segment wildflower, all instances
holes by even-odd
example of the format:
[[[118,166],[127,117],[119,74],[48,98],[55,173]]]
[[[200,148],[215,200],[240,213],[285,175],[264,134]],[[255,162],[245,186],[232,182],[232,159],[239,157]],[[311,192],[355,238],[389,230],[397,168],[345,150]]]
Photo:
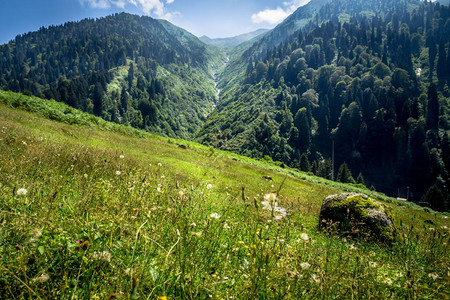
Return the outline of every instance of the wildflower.
[[[22,144],[26,146],[27,146],[27,143],[24,141],[22,141]]]
[[[190,233],[192,234],[192,236],[199,238],[202,236],[202,232],[200,231],[198,232],[194,232]]]
[[[217,219],[218,219],[222,216],[217,213],[212,213],[211,215],[210,213],[210,218]]]
[[[302,262],[300,265],[300,267],[304,270],[309,269],[311,265],[307,262]]]
[[[84,173],[86,174],[83,175],[86,180],[88,178],[88,174]]]
[[[114,173],[118,176],[120,176],[122,174],[121,171],[118,170]]]
[[[276,193],[269,193],[265,195],[264,194],[264,199],[267,201],[272,203],[272,202],[276,201],[277,197]]]
[[[196,227],[198,225],[194,222],[192,222],[191,225],[192,228]]]
[[[165,175],[161,175],[161,179],[165,179]]]
[[[126,157],[124,155],[120,155],[119,157],[120,159],[124,159]]]
[[[230,229],[231,228],[226,222],[223,227],[225,229]]]
[[[376,268],[377,267],[377,263],[375,262],[369,262],[369,265],[374,268]]]
[[[169,206],[166,210],[167,213],[170,213],[172,210]]]
[[[40,276],[33,279],[32,280],[33,282],[44,283],[48,281],[49,280],[49,276],[45,273],[41,274]]]
[[[17,195],[22,196],[26,196],[28,191],[26,190],[28,189],[22,188],[21,188],[17,190]]]
[[[158,295],[157,300],[167,300],[167,296],[159,296]]]
[[[212,184],[208,183],[206,187],[207,189],[211,189],[213,187]]]
[[[438,278],[438,274],[434,273],[430,273],[429,272],[428,277],[434,279],[432,280],[436,280]]]
[[[309,235],[308,237],[307,233],[304,233],[300,234],[300,236],[301,240],[306,241],[310,240],[309,239]]]
[[[256,245],[252,244],[250,247],[251,249],[256,250],[257,246],[256,248]]]
[[[347,247],[351,250],[355,250],[358,248],[353,244],[351,244]]]
[[[160,184],[158,184],[157,190],[159,193],[163,193],[162,189],[162,185]]]
[[[101,260],[105,262],[110,262],[111,258],[111,256],[110,252],[106,251],[101,251],[103,252],[95,251],[92,256],[94,260]]]
[[[158,167],[162,167],[162,163],[158,163],[158,165],[157,163]]]
[[[383,284],[384,283],[388,285],[392,285],[392,279],[391,279],[387,277],[383,280]]]
[[[320,283],[320,279],[316,274],[312,274],[311,279],[312,277],[312,280],[316,283]]]

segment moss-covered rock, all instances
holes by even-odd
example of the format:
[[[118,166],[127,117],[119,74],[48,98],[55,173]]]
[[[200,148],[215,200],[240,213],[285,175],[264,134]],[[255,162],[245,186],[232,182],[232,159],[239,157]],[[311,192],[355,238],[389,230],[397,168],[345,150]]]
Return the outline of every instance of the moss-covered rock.
[[[366,238],[370,240],[377,241],[387,244],[391,244],[394,240],[395,236],[395,228],[393,222],[392,215],[387,207],[364,194],[350,193],[344,193],[331,195],[325,198],[322,204],[319,220],[319,228],[326,229],[334,228],[338,233],[349,234],[354,237],[358,237]]]

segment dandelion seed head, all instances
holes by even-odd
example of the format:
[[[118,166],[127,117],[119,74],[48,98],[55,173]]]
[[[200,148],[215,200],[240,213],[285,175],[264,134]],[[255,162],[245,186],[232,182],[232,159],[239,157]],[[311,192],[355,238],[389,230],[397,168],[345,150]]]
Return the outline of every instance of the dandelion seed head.
[[[208,183],[206,187],[207,189],[211,189],[213,187],[212,184]]]
[[[26,196],[28,192],[27,189],[23,188],[21,188],[17,190],[17,195],[22,196]]]

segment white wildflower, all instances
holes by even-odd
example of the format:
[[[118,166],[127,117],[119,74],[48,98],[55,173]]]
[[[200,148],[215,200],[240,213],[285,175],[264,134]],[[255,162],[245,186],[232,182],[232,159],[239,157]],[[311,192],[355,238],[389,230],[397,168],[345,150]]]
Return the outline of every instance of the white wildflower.
[[[49,276],[45,273],[41,274],[40,276],[33,279],[32,280],[33,282],[44,283],[48,281],[49,280]]]
[[[277,198],[277,194],[275,193],[267,193],[269,194],[265,194],[264,197],[265,201],[271,202],[275,202]]]
[[[160,193],[162,193],[162,185],[160,184],[158,184],[157,191]]]
[[[194,222],[192,222],[191,225],[192,228],[196,227],[198,225]]]
[[[223,227],[225,229],[230,229],[231,228],[226,222]]]
[[[200,231],[198,232],[194,232],[190,233],[192,234],[192,236],[199,238],[202,236],[202,232]]]
[[[85,173],[83,176],[86,180],[88,178],[88,174]]]
[[[111,258],[111,256],[110,252],[106,251],[102,251],[102,252],[97,251],[93,253],[92,258],[95,260],[101,260],[106,262],[110,262]]]
[[[304,233],[300,234],[300,239],[304,241],[308,241],[309,239],[309,237],[307,233]]]
[[[123,173],[122,172],[118,170],[114,173],[118,176],[119,176]]]
[[[28,192],[27,189],[23,188],[21,188],[17,190],[17,195],[22,196],[26,196]]]
[[[210,216],[210,218],[214,219],[218,219],[222,216],[217,213],[211,213]]]
[[[374,268],[376,268],[378,264],[375,262],[369,262],[369,265]]]
[[[126,157],[124,155],[120,155],[119,157],[120,159],[124,159]]]
[[[162,163],[159,162],[157,165],[159,166],[157,167],[162,167]]]
[[[208,183],[206,187],[207,189],[211,189],[213,187],[212,184]]]
[[[353,244],[351,244],[347,247],[351,250],[355,250],[358,248]]]
[[[309,269],[311,265],[307,262],[302,262],[300,265],[300,267],[304,270]]]

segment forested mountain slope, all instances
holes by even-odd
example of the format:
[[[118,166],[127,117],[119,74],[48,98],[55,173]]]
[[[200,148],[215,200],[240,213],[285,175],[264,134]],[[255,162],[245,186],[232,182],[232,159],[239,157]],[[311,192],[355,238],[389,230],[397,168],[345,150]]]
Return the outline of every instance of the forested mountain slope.
[[[410,200],[419,201],[431,186],[435,185],[441,192],[431,205],[438,209],[445,210],[445,198],[448,193],[450,164],[449,125],[449,81],[450,61],[449,40],[450,34],[449,7],[415,1],[333,1],[323,6],[305,27],[276,44],[269,33],[242,55],[241,61],[247,64],[241,76],[224,76],[228,81],[219,106],[209,118],[199,136],[204,143],[256,157],[269,157],[325,177],[331,177],[333,140],[336,169],[342,165],[341,170],[333,174],[343,181],[352,181],[359,174],[359,181],[389,194],[406,197],[408,192]]]
[[[216,99],[211,70],[216,65],[221,64],[221,53],[216,49],[207,46],[190,33],[167,22],[123,13],[99,19],[88,19],[78,22],[70,22],[60,26],[53,26],[20,36],[10,43],[0,47],[0,88],[28,93],[47,98],[53,98],[117,123],[123,123],[171,136],[190,138],[197,131],[213,108],[213,104]]]

